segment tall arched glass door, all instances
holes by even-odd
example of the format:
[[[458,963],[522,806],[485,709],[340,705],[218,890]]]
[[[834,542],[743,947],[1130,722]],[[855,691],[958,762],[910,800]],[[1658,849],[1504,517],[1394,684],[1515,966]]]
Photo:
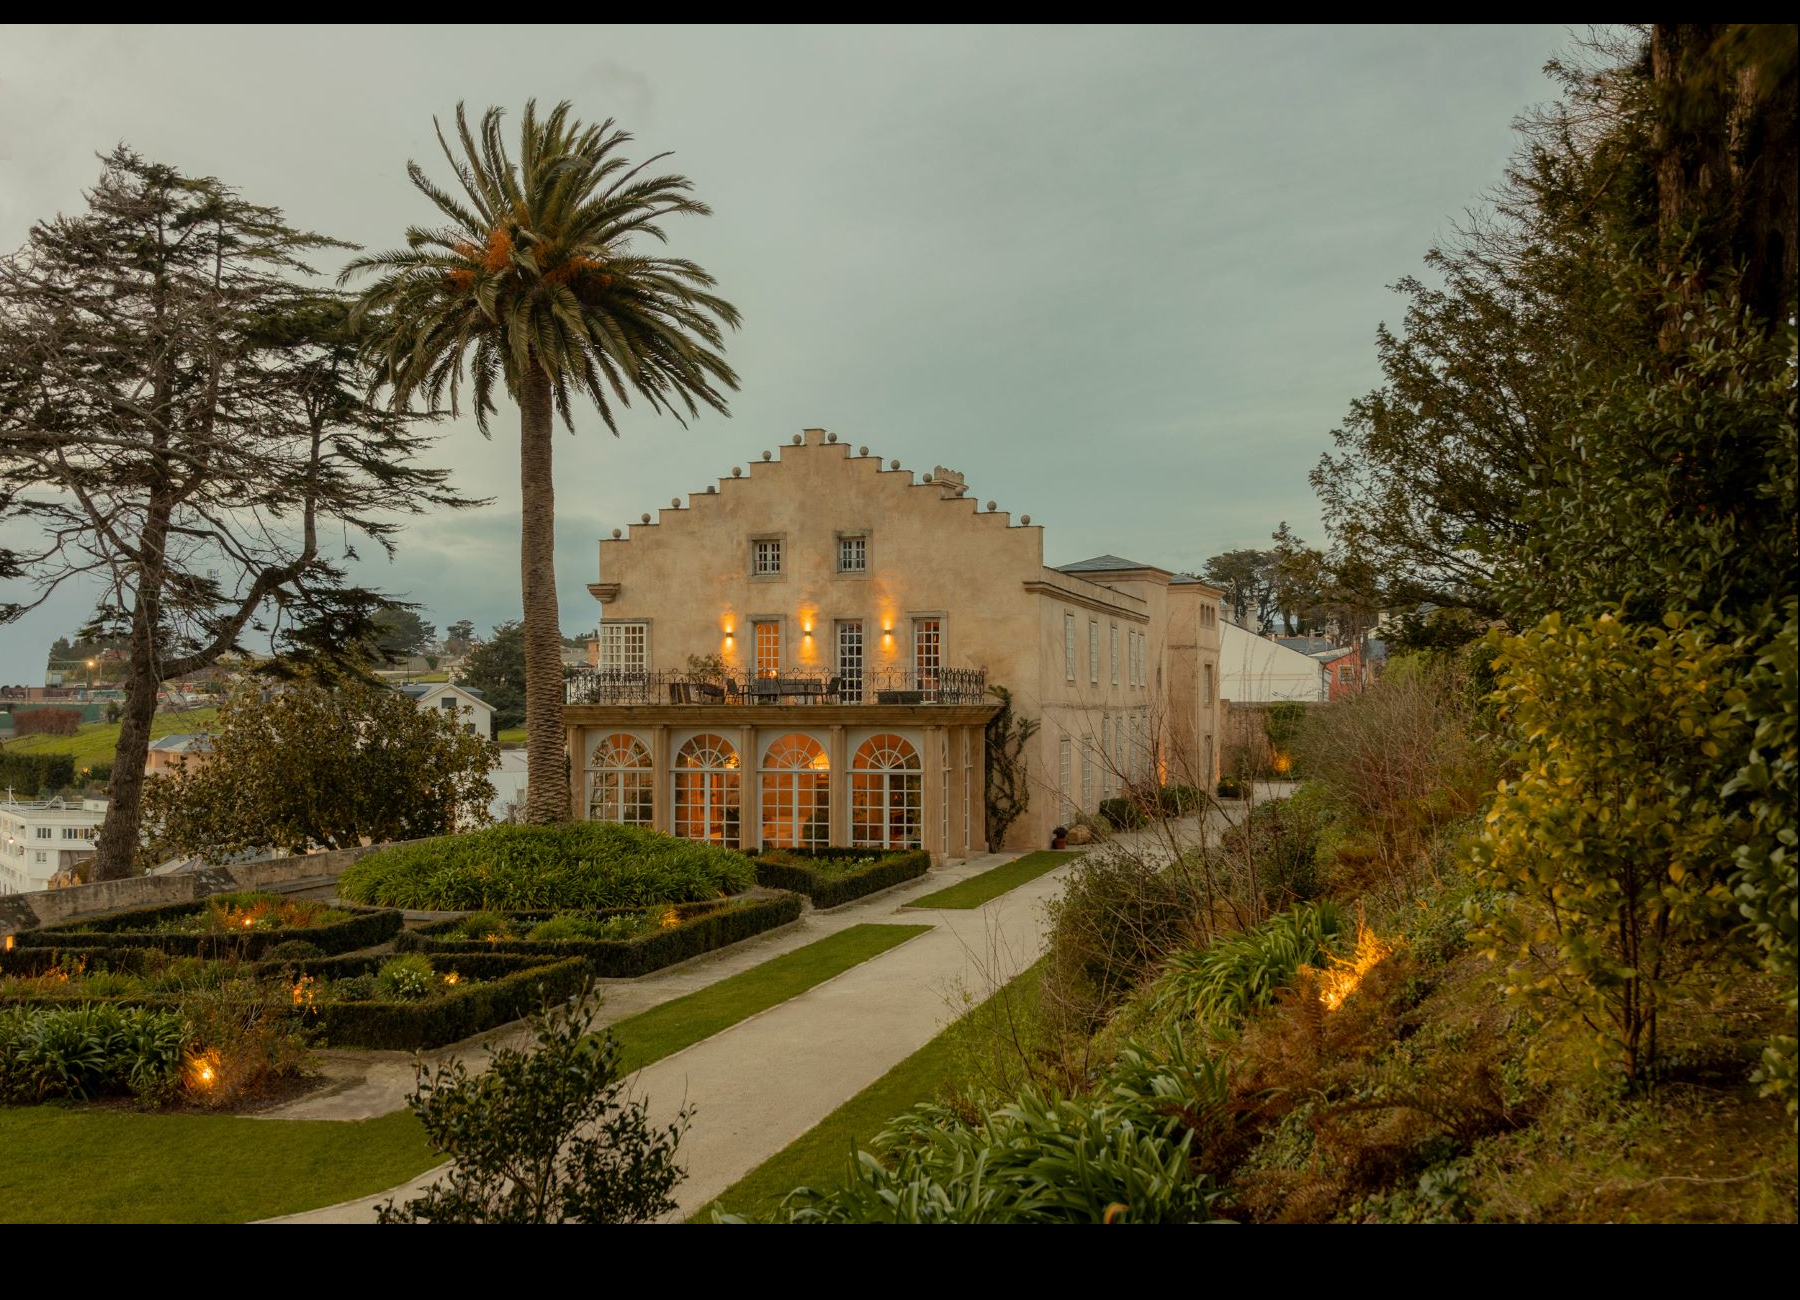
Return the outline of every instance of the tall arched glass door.
[[[739,756],[732,744],[715,734],[700,734],[683,744],[677,754],[674,776],[674,828],[676,836],[739,848],[741,835]]]
[[[922,846],[922,763],[916,748],[902,737],[888,732],[869,737],[857,750],[852,763],[852,843],[857,847],[884,849],[916,849]]]
[[[779,737],[768,746],[764,754],[761,772],[762,843],[766,847],[812,849],[828,847],[830,836],[829,757],[824,748],[810,736],[794,733]]]
[[[636,737],[628,733],[615,733],[603,737],[590,753],[588,767],[588,819],[642,826],[652,826],[654,775],[650,750]]]

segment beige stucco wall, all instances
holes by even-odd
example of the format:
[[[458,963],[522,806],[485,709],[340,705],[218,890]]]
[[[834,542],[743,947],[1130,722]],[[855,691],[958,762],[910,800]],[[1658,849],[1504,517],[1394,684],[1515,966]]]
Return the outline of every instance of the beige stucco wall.
[[[736,672],[752,668],[751,622],[779,620],[784,671],[831,673],[838,620],[862,619],[867,669],[905,668],[912,663],[912,619],[942,619],[944,666],[986,669],[988,682],[1011,690],[1018,713],[1041,721],[1028,755],[1033,806],[1008,836],[1008,847],[1042,847],[1063,815],[1059,785],[1061,742],[1072,742],[1071,799],[1082,805],[1083,748],[1095,755],[1096,771],[1086,810],[1122,785],[1117,769],[1134,767],[1130,755],[1099,757],[1098,750],[1120,725],[1146,743],[1145,772],[1177,779],[1172,747],[1218,731],[1201,717],[1200,664],[1217,660],[1217,634],[1199,635],[1197,605],[1219,593],[1200,584],[1170,584],[1170,573],[1152,568],[1073,576],[1043,566],[1043,528],[985,508],[976,489],[957,499],[945,487],[812,429],[702,490],[599,543],[597,595],[604,620],[647,622],[649,667],[680,672],[692,657],[716,656]],[[869,539],[866,575],[837,573],[837,541],[844,532],[864,532]],[[773,579],[752,574],[752,543],[758,537],[781,537],[784,573]],[[1144,636],[1144,684],[1131,682],[1128,632]],[[1064,618],[1076,619],[1076,675],[1069,682],[1064,667]],[[927,773],[939,773],[936,737],[920,732]],[[1089,670],[1089,622],[1099,624],[1098,674]],[[597,715],[570,736],[579,746],[605,722]],[[1112,634],[1119,632],[1119,681],[1112,681]],[[960,809],[954,809],[952,841],[960,839]]]

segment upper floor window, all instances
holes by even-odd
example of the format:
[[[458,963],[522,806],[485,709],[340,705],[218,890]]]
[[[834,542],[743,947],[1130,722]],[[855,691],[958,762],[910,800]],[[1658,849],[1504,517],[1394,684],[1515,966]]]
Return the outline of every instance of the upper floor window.
[[[49,827],[39,827],[35,829],[35,837],[41,839],[49,839],[53,837],[53,830]]]
[[[914,637],[914,662],[917,689],[932,690],[936,688],[942,663],[942,620],[935,618],[918,618],[913,621]]]
[[[838,540],[838,571],[842,573],[859,574],[867,572],[867,537],[861,534],[840,536]]]
[[[1119,626],[1115,623],[1110,625],[1110,655],[1109,659],[1110,675],[1110,684],[1116,687],[1119,683],[1120,634]]]
[[[440,700],[440,708],[444,711],[451,713],[455,713],[457,709],[457,703],[454,697],[446,696]]]
[[[1340,683],[1351,683],[1354,679],[1352,666],[1348,664],[1339,665],[1338,674],[1338,679]]]
[[[640,621],[634,622],[603,622],[599,628],[600,666],[602,670],[620,672],[641,672],[647,669],[647,643],[648,623]],[[454,702],[448,698],[444,702],[446,708],[455,708]]]
[[[756,675],[760,678],[779,678],[781,667],[781,639],[779,621],[758,621],[753,624],[753,651]]]
[[[1214,666],[1209,663],[1203,666],[1204,684],[1204,702],[1208,704],[1215,704],[1215,685]]]
[[[1074,682],[1076,678],[1076,621],[1074,613],[1066,613],[1064,629],[1065,675],[1067,682]]]
[[[783,574],[783,541],[779,538],[760,538],[753,541],[753,573],[757,576],[769,576]]]
[[[1099,684],[1099,625],[1097,620],[1089,620],[1088,657],[1089,679],[1091,684]]]

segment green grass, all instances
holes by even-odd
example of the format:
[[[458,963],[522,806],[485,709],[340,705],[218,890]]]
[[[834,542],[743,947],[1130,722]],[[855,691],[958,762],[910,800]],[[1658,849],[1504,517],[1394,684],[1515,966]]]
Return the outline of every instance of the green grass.
[[[84,723],[73,736],[30,735],[18,738],[6,745],[8,752],[27,754],[70,754],[74,759],[77,770],[94,762],[112,762],[121,728],[119,723]],[[156,739],[167,735],[203,731],[216,720],[217,710],[211,707],[180,712],[157,712],[151,720],[151,738]]]
[[[522,727],[502,729],[498,732],[497,739],[498,743],[527,743],[527,731]]]
[[[784,1198],[798,1186],[827,1187],[841,1182],[853,1147],[867,1147],[891,1119],[918,1103],[934,1099],[958,1074],[974,1037],[983,1027],[975,1014],[966,1014],[951,1023],[932,1040],[838,1108],[810,1130],[757,1167],[688,1219],[689,1223],[709,1223],[716,1207],[753,1219],[765,1219],[775,1214]],[[1035,1000],[1041,961],[1012,979],[1002,991],[1003,995]],[[1018,1004],[1021,1015],[1033,1014],[1023,1002]]]
[[[633,1071],[709,1037],[760,1012],[777,1005],[930,929],[926,926],[861,924],[851,927],[704,988],[631,1017],[611,1026],[622,1046],[622,1062],[626,1071]]]
[[[1078,852],[1044,850],[1031,853],[954,885],[911,901],[905,906],[922,909],[973,909],[1080,856]]]
[[[263,1120],[230,1116],[174,1114],[36,1106],[0,1111],[0,1222],[80,1223],[173,1222],[240,1222],[316,1208],[380,1192],[441,1163],[410,1111],[358,1122]]]

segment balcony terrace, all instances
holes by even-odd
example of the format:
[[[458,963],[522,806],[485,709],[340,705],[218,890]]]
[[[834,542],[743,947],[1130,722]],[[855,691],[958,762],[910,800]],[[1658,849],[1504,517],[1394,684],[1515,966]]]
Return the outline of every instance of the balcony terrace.
[[[572,706],[687,705],[736,706],[839,705],[904,706],[983,706],[995,703],[988,694],[986,669],[881,669],[852,674],[785,672],[775,675],[706,671],[630,670],[579,668],[568,670],[565,679],[565,704]]]

